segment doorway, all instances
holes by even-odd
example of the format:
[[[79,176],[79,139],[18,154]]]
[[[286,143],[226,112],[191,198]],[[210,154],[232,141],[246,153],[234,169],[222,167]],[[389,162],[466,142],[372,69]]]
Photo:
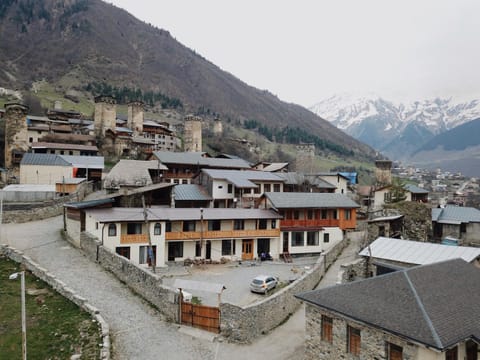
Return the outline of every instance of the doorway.
[[[207,260],[211,259],[211,242],[212,241],[208,240],[206,242],[206,258]]]
[[[253,258],[253,239],[244,239],[242,242],[242,260],[252,260]]]

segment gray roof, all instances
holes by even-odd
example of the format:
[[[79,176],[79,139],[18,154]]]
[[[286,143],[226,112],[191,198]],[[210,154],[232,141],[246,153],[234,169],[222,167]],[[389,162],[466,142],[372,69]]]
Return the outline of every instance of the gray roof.
[[[55,184],[79,184],[88,180],[85,178],[65,178],[62,180],[56,180]]]
[[[308,193],[286,192],[271,192],[264,195],[270,200],[273,207],[277,209],[288,208],[359,208],[360,206],[344,194],[332,193]]]
[[[175,201],[182,201],[186,200],[195,201],[209,201],[213,198],[207,194],[205,189],[202,186],[194,184],[180,184],[175,186],[173,190]]]
[[[368,279],[298,294],[298,298],[332,312],[409,339],[440,350],[444,350],[468,338],[480,339],[480,322],[478,318],[480,311],[480,270],[460,259],[415,267]]]
[[[64,155],[58,155],[66,161],[70,163],[74,167],[82,168],[97,169],[104,169],[104,156],[86,156]]]
[[[45,154],[25,153],[21,161],[20,165],[31,165],[54,166],[70,166],[72,164],[59,155],[53,154]]]
[[[104,199],[88,200],[90,201],[74,202],[64,204],[64,207],[71,208],[80,209],[84,209],[103,205],[107,204],[111,204],[115,201],[114,200],[110,198],[102,198]]]
[[[3,191],[7,192],[11,191],[12,192],[56,192],[56,188],[55,185],[33,184],[10,184],[1,189],[0,192]]]
[[[358,254],[362,256],[371,256],[378,259],[382,259],[418,265],[423,265],[457,258],[461,258],[467,262],[471,262],[480,256],[480,248],[457,246],[452,246],[432,243],[382,237],[378,237],[369,247],[365,248]]]
[[[160,151],[156,151],[153,153],[163,164],[174,164],[197,165],[201,167],[221,168],[250,169],[251,167],[249,163],[242,159],[231,159],[217,158],[203,157],[204,152],[178,152]]]
[[[301,185],[305,183],[310,184],[319,188],[328,189],[336,189],[336,186],[319,177],[315,175],[305,175],[301,173],[293,172],[280,172],[276,174],[285,180],[287,185]]]
[[[379,217],[368,220],[368,223],[382,222],[398,220],[404,217],[404,215],[393,215],[391,216],[387,216]]]
[[[287,167],[290,164],[287,162],[283,162],[285,163],[273,163],[263,168],[262,171],[269,172],[275,172]]]
[[[426,194],[430,193],[426,190],[415,185],[411,184],[407,184],[406,186],[405,184],[405,189],[410,192],[412,193],[419,194]]]
[[[282,217],[275,212],[270,210],[256,209],[224,208],[203,208],[203,220],[210,220],[251,219],[279,219]],[[100,222],[117,222],[144,221],[143,208],[109,208],[107,209],[92,209],[87,212]],[[166,220],[170,221],[189,220],[201,220],[201,208],[147,208],[149,221],[157,221]]]
[[[480,212],[477,208],[469,207],[447,206],[444,208],[432,208],[432,220],[439,223],[452,224],[456,224],[474,222],[480,222]]]
[[[233,184],[239,188],[256,188],[257,186],[253,181],[270,182],[284,182],[284,180],[275,173],[266,172],[253,170],[231,170],[209,169],[204,169],[201,171],[214,179],[224,179]]]
[[[165,165],[161,164],[156,160],[149,161],[129,160],[122,159],[115,165],[105,177],[104,184],[105,188],[110,188],[120,186],[143,186],[153,184],[153,182],[149,170],[165,170],[167,169]]]

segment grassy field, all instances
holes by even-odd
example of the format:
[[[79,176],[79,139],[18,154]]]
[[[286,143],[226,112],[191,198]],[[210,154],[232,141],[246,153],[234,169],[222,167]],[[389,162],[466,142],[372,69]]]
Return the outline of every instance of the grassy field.
[[[92,321],[90,315],[57,293],[45,283],[27,272],[25,281],[26,293],[27,354],[29,359],[69,359],[74,354],[81,354],[81,359],[99,359],[101,338],[98,324]],[[9,280],[9,275],[22,270],[18,264],[4,257],[0,257],[0,359],[21,359],[22,355],[21,344],[21,315],[20,278]]]

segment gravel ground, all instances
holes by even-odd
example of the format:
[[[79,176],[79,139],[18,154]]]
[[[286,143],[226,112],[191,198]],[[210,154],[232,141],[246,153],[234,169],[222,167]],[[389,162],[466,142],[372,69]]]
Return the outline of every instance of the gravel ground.
[[[99,309],[111,328],[114,359],[118,360],[129,359],[205,359],[224,360],[251,359],[294,360],[303,358],[304,326],[304,311],[303,306],[285,323],[268,334],[260,337],[255,343],[248,345],[231,344],[222,342],[212,342],[212,337],[199,330],[184,327],[162,321],[162,316],[138,296],[134,294],[113,276],[94,263],[90,261],[77,249],[61,238],[62,216],[42,221],[23,224],[2,224],[0,230],[0,243],[7,243],[18,249],[23,251],[41,266],[47,269]],[[191,271],[191,279],[201,279],[223,283],[227,286],[222,299],[237,304],[247,304],[263,296],[249,293],[248,284],[253,276],[262,273],[279,274],[281,280],[289,280],[298,276],[304,266],[311,266],[312,258],[301,258],[293,267],[300,272],[293,272],[291,264],[268,262],[253,266],[247,263],[237,266],[232,264],[219,267],[215,266],[198,269]],[[319,287],[336,284],[339,264],[351,261],[354,257],[358,245],[352,244],[344,252],[337,263],[331,266]],[[185,269],[177,268],[181,274],[186,274]],[[229,266],[235,268],[233,272],[226,271]],[[237,280],[241,285],[234,285]]]

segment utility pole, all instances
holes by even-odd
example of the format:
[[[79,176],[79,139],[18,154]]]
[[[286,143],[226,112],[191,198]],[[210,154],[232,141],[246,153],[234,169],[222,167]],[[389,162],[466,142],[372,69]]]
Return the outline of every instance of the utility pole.
[[[142,203],[144,216],[144,220],[148,237],[148,252],[147,259],[149,256],[152,266],[152,270],[155,274],[156,270],[156,263],[155,254],[154,254],[152,245],[151,238],[150,230],[148,220],[147,211],[145,203],[145,197],[146,196],[142,195]]]

